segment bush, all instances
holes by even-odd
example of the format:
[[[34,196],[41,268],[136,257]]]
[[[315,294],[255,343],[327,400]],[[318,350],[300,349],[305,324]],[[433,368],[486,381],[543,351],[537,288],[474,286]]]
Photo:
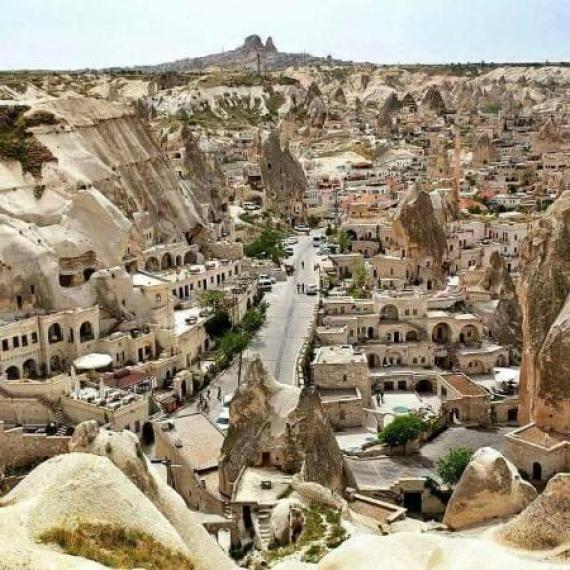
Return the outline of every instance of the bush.
[[[218,310],[205,322],[205,329],[209,337],[215,339],[223,336],[225,333],[231,329],[231,321],[228,312],[224,310]]]
[[[281,232],[267,228],[258,236],[252,242],[244,247],[244,251],[247,256],[258,258],[263,257],[263,254],[270,257],[274,262],[279,263],[280,259],[285,255],[281,242],[284,236]]]
[[[249,333],[253,333],[257,331],[263,324],[265,320],[265,311],[260,308],[254,308],[247,311],[242,320],[239,326],[242,330]]]
[[[307,222],[310,228],[317,228],[319,225],[321,220],[322,219],[317,216],[310,214],[307,218]]]
[[[403,415],[396,417],[384,430],[379,433],[378,438],[381,442],[392,447],[403,446],[405,454],[407,443],[417,439],[427,428],[426,423],[414,414]]]
[[[141,531],[131,530],[115,525],[84,523],[73,529],[56,528],[43,533],[39,539],[44,543],[53,543],[58,545],[65,553],[95,561],[112,568],[128,568],[143,567],[149,570],[173,570],[177,568],[186,568],[190,570],[194,567],[191,561],[180,553],[172,551],[155,540],[149,535]]]
[[[437,471],[443,482],[454,486],[460,479],[465,469],[473,457],[473,450],[469,448],[459,447],[451,449],[444,457],[437,460]]]

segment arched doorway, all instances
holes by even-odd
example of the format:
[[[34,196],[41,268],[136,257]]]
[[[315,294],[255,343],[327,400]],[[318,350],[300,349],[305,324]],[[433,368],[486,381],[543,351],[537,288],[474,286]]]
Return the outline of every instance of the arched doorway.
[[[38,375],[37,369],[37,365],[34,359],[27,359],[23,364],[23,374],[25,378],[35,379]]]
[[[86,322],[82,323],[80,327],[80,342],[86,342],[90,340],[93,340],[94,337],[93,330],[92,326],[90,322],[86,321]]]
[[[423,379],[419,381],[416,384],[415,388],[418,393],[433,393],[433,389],[431,381],[428,379]]]
[[[197,260],[196,255],[193,251],[189,250],[190,251],[187,251],[184,257],[184,264],[196,264]]]
[[[381,363],[380,358],[376,353],[369,353],[367,356],[368,364],[369,368],[376,368],[380,367]]]
[[[59,342],[63,340],[63,335],[61,327],[58,323],[53,323],[48,329],[48,343],[51,344]]]
[[[380,314],[380,320],[399,320],[399,313],[397,307],[393,305],[386,305],[381,309]]]
[[[435,343],[442,344],[447,344],[451,342],[452,334],[450,326],[446,323],[438,323],[433,329],[432,335],[432,339]]]
[[[173,266],[173,262],[171,254],[167,251],[162,258],[161,263],[161,269],[164,270],[172,267]]]
[[[484,363],[480,360],[478,359],[474,359],[476,360],[469,361],[468,364],[468,372],[472,374],[484,374],[485,372],[485,367]]]
[[[497,358],[496,362],[496,366],[499,367],[503,367],[507,366],[507,360],[504,355],[501,355]]]
[[[542,479],[542,467],[540,463],[535,461],[532,465],[532,479],[537,481],[541,481]]]
[[[182,265],[182,257],[183,256],[179,255],[177,256],[176,257],[176,266],[178,267]]]
[[[90,268],[85,268],[83,271],[84,280],[85,282],[89,281],[89,280],[93,273],[95,273],[96,269],[94,268],[92,268],[88,267]]]
[[[185,401],[187,397],[187,388],[186,381],[182,379],[180,387],[181,397],[182,401]]]
[[[373,339],[375,335],[374,334],[374,328],[372,327],[368,327],[367,334],[367,338],[369,339]]]
[[[467,345],[471,345],[477,343],[479,340],[479,335],[478,331],[476,327],[472,325],[467,325],[461,329],[460,336],[460,342]]]
[[[53,355],[50,359],[50,371],[53,372],[58,372],[62,370],[62,365],[60,357],[57,355]]]
[[[142,434],[141,438],[144,445],[152,445],[155,440],[153,425],[151,422],[144,422],[142,429]]]
[[[20,372],[17,366],[9,366],[5,371],[6,376],[8,380],[15,380],[20,379]]]
[[[413,330],[406,332],[405,338],[406,342],[417,342],[419,339],[417,331]]]
[[[158,271],[159,269],[159,262],[157,258],[155,257],[150,257],[146,260],[145,265],[145,270],[150,271]]]

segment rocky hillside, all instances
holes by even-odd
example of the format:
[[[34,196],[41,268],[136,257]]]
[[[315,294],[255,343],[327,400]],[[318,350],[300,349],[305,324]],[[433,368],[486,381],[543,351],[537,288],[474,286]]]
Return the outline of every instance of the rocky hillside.
[[[87,258],[92,269],[121,265],[128,247],[139,251],[146,246],[144,236],[149,231],[163,241],[184,238],[191,240],[203,227],[201,210],[191,189],[180,180],[152,137],[146,125],[130,108],[96,99],[77,96],[34,99],[27,104],[17,101],[0,101],[0,233],[3,238],[0,244],[0,290],[2,299],[10,299],[21,290],[29,292],[31,285],[42,307],[65,308],[78,305],[91,306],[94,302],[87,291],[65,291],[58,281],[60,269],[78,259]]]
[[[208,55],[202,57],[186,58],[172,62],[138,68],[147,71],[172,71],[183,72],[205,70],[213,68],[220,69],[232,69],[273,70],[284,69],[290,66],[324,63],[340,65],[348,65],[352,62],[344,62],[330,58],[321,58],[302,53],[291,53],[278,51],[271,37],[267,37],[265,45],[259,36],[254,34],[246,37],[243,44],[237,48],[226,52]]]

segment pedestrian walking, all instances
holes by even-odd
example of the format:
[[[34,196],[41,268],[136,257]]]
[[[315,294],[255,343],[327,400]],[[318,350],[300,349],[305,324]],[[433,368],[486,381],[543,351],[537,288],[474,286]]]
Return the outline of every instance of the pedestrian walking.
[[[221,386],[218,386],[217,400],[218,399],[220,402],[222,399],[222,391]]]
[[[301,289],[304,294],[305,291],[305,285],[303,282],[301,285]]]
[[[206,399],[209,400],[210,398],[210,388],[208,388],[206,392]]]
[[[304,270],[304,261],[303,262],[302,260],[301,265]]]
[[[300,292],[300,283],[298,283],[296,284],[297,290],[298,295]]]

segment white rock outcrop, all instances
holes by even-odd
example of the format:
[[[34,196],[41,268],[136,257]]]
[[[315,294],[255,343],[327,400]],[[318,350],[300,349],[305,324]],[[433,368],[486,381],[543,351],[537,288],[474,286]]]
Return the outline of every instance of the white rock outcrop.
[[[500,452],[488,447],[483,447],[476,452],[464,472],[452,495],[447,507],[443,521],[449,528],[456,530],[483,523],[492,519],[504,517],[519,513],[535,499],[537,494],[533,486],[522,479],[515,466],[504,457]]]
[[[521,513],[507,523],[497,531],[497,537],[508,545],[529,550],[556,550],[567,551],[570,547],[570,473],[561,473],[554,476],[548,483],[544,491]]]

